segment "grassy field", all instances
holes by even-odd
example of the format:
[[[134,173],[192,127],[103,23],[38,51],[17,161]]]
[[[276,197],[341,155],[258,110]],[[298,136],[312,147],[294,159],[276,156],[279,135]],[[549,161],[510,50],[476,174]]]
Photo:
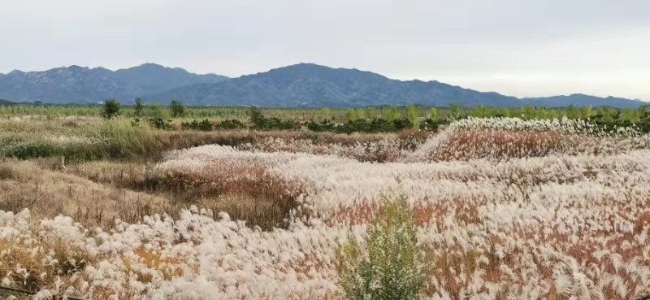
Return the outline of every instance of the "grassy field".
[[[486,107],[464,108],[454,106],[434,108],[442,119],[454,114],[477,117],[514,117],[526,119],[550,119],[566,117],[570,119],[586,119],[601,115],[607,118],[618,118],[635,122],[642,118],[648,107],[644,106],[637,109],[619,109],[606,107],[554,108],[539,108],[528,106],[520,108],[498,108]],[[370,118],[405,117],[409,115],[409,107],[366,107],[364,108],[344,109],[322,108],[318,109],[306,108],[263,108],[264,114],[269,117],[276,117],[282,119],[289,119],[303,122],[321,119],[327,119],[337,122],[344,122],[351,118]],[[25,116],[39,116],[52,118],[71,117],[101,117],[103,112],[103,105],[7,105],[0,102],[0,118],[7,118]],[[206,118],[218,120],[232,119],[247,120],[249,107],[193,107],[187,106],[183,118],[192,119],[201,119]],[[171,113],[168,106],[144,104],[143,115],[169,117]],[[136,114],[134,105],[127,105],[122,107],[120,114],[126,117],[132,117]],[[428,117],[431,113],[431,107],[415,106],[416,114],[420,117]]]
[[[45,106],[22,105],[4,106],[0,102],[0,117],[26,116],[27,115],[33,116],[58,117],[78,116],[89,117],[101,117],[103,109],[102,105],[67,105]],[[390,108],[376,108],[354,109],[350,110],[342,109],[332,109],[328,108],[318,109],[278,108],[265,108],[264,113],[269,117],[276,117],[280,118],[307,121],[317,118],[325,118],[337,121],[346,121],[350,111],[362,112],[363,115],[367,117],[385,116]],[[243,120],[247,119],[248,107],[186,107],[184,117],[188,119],[197,119],[208,118],[217,120],[228,119],[238,119]],[[169,118],[170,113],[168,107],[156,105],[147,105],[145,111],[145,115],[156,115],[160,114]],[[121,111],[122,116],[131,117],[135,114],[133,106],[124,106]],[[402,107],[400,108],[394,108],[399,114],[406,115],[408,108]],[[423,116],[428,113],[429,108],[420,108],[420,114]],[[446,109],[440,109],[444,116]]]
[[[398,132],[341,134],[310,131],[303,125],[293,130],[256,130],[246,108],[186,108],[184,117],[170,118],[170,127],[159,128],[145,121],[134,123],[134,108],[122,108],[120,116],[105,120],[100,107],[24,107],[0,109],[0,280],[3,285],[57,295],[74,295],[92,299],[153,299],[342,299],[365,293],[384,299],[381,289],[362,283],[370,279],[412,298],[442,299],[632,299],[650,294],[650,249],[647,236],[650,229],[650,136],[640,128],[646,115],[644,110],[612,111],[611,116],[634,124],[612,130],[579,117],[603,115],[597,110],[490,110],[440,110],[438,130],[406,129]],[[340,110],[262,109],[265,117],[306,122],[323,117],[341,123],[360,118],[393,118],[396,110],[374,108],[355,112]],[[246,127],[232,130],[183,130],[181,123],[205,118],[215,123],[230,119],[240,119]],[[166,107],[148,108],[145,117],[171,113]],[[417,119],[431,118],[430,108],[417,108]],[[410,108],[399,108],[397,113],[408,118]],[[507,112],[523,118],[493,117]]]

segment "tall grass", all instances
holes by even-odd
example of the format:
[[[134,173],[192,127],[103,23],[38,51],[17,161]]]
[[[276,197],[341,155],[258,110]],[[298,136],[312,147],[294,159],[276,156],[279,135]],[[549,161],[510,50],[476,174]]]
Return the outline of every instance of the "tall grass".
[[[148,126],[132,126],[129,120],[121,119],[111,122],[105,122],[94,128],[92,134],[97,141],[96,147],[99,147],[103,154],[109,158],[123,158],[146,157],[159,151],[162,149],[162,145],[155,131]]]
[[[40,128],[17,130],[3,139],[6,143],[0,149],[0,155],[7,157],[14,157],[20,159],[28,159],[40,157],[53,157],[60,156],[65,157],[66,161],[86,161],[104,159],[125,159],[148,156],[162,151],[162,144],[156,137],[156,133],[149,127],[133,127],[126,119],[117,119],[88,125],[82,128],[65,131],[59,136],[48,135],[48,132],[38,132]]]

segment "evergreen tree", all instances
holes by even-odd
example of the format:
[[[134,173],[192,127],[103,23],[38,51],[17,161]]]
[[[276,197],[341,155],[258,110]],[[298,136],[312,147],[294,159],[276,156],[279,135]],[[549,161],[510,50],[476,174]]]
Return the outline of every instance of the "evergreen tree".
[[[170,102],[170,106],[171,114],[173,118],[182,117],[185,115],[185,108],[181,101],[177,100],[173,100]]]
[[[110,119],[119,115],[119,113],[121,106],[120,102],[114,99],[110,99],[110,100],[105,101],[103,111],[103,117],[106,119]]]

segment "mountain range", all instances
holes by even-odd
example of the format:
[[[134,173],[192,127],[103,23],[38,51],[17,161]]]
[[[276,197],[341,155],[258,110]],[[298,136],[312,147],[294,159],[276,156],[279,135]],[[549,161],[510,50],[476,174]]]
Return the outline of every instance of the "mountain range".
[[[215,74],[201,75],[194,74],[179,68],[169,68],[154,64],[143,64],[141,66],[113,71],[103,68],[90,68],[74,66],[53,69],[41,72],[31,72],[13,71],[5,75],[0,74],[0,99],[6,99],[17,102],[26,102],[39,101],[45,103],[96,103],[110,98],[114,98],[126,102],[138,97],[160,92],[182,86],[189,86],[201,83],[216,83],[229,78]]]
[[[354,107],[388,105],[400,106],[412,104],[443,107],[453,103],[468,107],[480,105],[488,106],[513,107],[527,105],[550,107],[589,106],[639,107],[644,101],[612,97],[603,98],[581,94],[522,99],[493,92],[481,92],[435,81],[403,81],[391,79],[375,73],[355,69],[333,68],[313,64],[301,63],[260,73],[233,78],[213,74],[201,75],[191,73],[179,68],[169,68],[154,64],[146,64],[136,67],[114,71],[102,68],[86,68],[75,66],[53,69],[41,72],[28,72],[14,71],[6,75],[0,74],[0,99],[25,102],[38,101],[45,103],[96,103],[112,97],[126,103],[131,103],[134,98],[141,97],[147,102],[167,103],[172,99],[177,99],[188,105],[213,106],[231,106],[256,105],[264,107]]]
[[[16,103],[6,100],[0,99],[0,105],[6,106],[15,105]]]

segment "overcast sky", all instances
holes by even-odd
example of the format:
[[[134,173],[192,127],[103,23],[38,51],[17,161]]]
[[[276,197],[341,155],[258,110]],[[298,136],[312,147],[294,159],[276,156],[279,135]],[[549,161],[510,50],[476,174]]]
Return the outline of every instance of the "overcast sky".
[[[117,69],[149,62],[184,68],[197,73],[216,73],[235,77],[301,62],[310,62],[336,67],[356,68],[380,73],[391,78],[435,80],[485,91],[493,91],[516,96],[541,96],[579,92],[603,96],[612,95],[650,100],[650,1],[642,0],[597,1],[567,0],[457,0],[453,1],[419,0],[384,1],[324,0],[317,1],[295,0],[254,1],[182,0],[0,0],[0,72],[5,73],[15,69],[30,71],[73,65]]]

